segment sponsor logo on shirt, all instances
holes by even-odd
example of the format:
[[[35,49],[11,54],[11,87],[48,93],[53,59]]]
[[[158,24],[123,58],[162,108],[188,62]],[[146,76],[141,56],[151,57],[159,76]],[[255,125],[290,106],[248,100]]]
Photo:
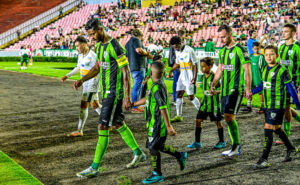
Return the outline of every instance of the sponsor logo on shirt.
[[[100,67],[102,67],[104,69],[108,69],[109,67],[109,63],[105,62],[101,61],[103,62],[100,62]]]
[[[222,71],[226,70],[229,71],[234,71],[234,65],[226,65],[222,64]]]
[[[291,66],[292,62],[289,60],[281,60],[280,64],[288,66]]]
[[[105,50],[104,52],[104,58],[108,57],[107,56],[107,52]]]
[[[209,90],[205,90],[204,93],[205,96],[211,96],[211,93],[210,95]]]

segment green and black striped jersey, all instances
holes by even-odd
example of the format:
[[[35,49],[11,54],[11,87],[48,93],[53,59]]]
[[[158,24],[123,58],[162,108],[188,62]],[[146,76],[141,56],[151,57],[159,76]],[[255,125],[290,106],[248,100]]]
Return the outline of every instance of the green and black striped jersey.
[[[221,95],[224,96],[231,95],[234,91],[238,91],[241,95],[244,87],[245,80],[243,64],[250,63],[250,59],[247,52],[244,47],[239,44],[236,44],[236,45],[229,49],[224,46],[219,52],[219,63],[221,64],[222,68],[223,77],[222,78],[222,91]]]
[[[115,39],[113,38],[105,44],[99,42],[96,46],[97,46],[97,58],[100,68],[100,79],[102,98],[106,98],[109,93],[114,94],[118,99],[123,97],[123,81],[121,68],[129,64],[126,58],[126,51],[124,47]]]
[[[204,112],[212,112],[216,114],[221,111],[220,104],[220,98],[219,94],[218,94],[211,96],[209,92],[210,88],[210,86],[214,78],[214,74],[212,71],[211,74],[206,78],[204,73],[201,79],[200,86],[203,91],[204,95],[204,97],[201,102],[201,105],[200,110]],[[217,90],[219,90],[220,84],[218,83],[215,88]]]
[[[267,67],[264,67],[262,75],[263,85],[263,90],[264,104],[265,108],[270,109],[285,109],[286,105],[286,96],[287,90],[285,84],[286,84],[292,81],[291,78],[289,71],[283,66],[279,64],[278,64],[272,68]]]
[[[171,116],[169,99],[167,90],[163,80],[158,81],[152,85],[151,89],[147,97],[145,109],[145,116],[147,123],[148,132],[148,136],[158,136],[162,137],[166,136],[166,128],[164,119],[160,111],[163,109],[167,109],[168,111],[169,117]]]
[[[294,82],[296,87],[300,86],[300,44],[299,42],[295,42],[291,45],[288,45],[284,44],[280,46],[279,51],[279,56],[277,60],[281,64],[287,68],[288,68]]]

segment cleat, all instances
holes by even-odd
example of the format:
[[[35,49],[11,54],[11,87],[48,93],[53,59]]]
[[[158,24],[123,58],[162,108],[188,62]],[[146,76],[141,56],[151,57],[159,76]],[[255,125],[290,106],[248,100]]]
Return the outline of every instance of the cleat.
[[[264,108],[260,108],[260,111],[259,109],[258,114],[264,114]]]
[[[277,145],[280,145],[285,144],[280,140],[278,141],[273,142]]]
[[[75,131],[69,134],[66,135],[69,137],[82,137],[83,136],[83,132],[79,131]]]
[[[202,143],[200,142],[194,142],[186,147],[189,147],[187,148],[194,149],[200,149],[202,147]]]
[[[226,146],[226,142],[222,142],[220,141],[212,148],[217,149],[225,148]]]
[[[241,153],[241,145],[238,145],[238,146],[234,151],[230,150],[222,152],[222,155],[226,156],[231,157],[235,155],[240,155]]]
[[[246,108],[242,108],[241,111],[247,113],[253,112],[252,111],[252,107],[248,107],[248,105]]]
[[[98,168],[97,170],[92,168],[93,167],[90,167],[88,168],[87,169],[82,171],[82,172],[77,173],[76,176],[82,178],[86,178],[95,177],[99,175],[100,173]]]
[[[175,101],[171,103],[172,105],[176,106],[176,102]]]
[[[260,158],[258,162],[253,166],[255,170],[256,169],[261,169],[270,167],[270,164],[266,159]]]
[[[175,116],[172,120],[171,118],[171,123],[178,122],[182,122],[183,121],[183,117],[177,116]]]
[[[156,171],[152,171],[152,175],[151,176],[147,178],[142,181],[143,184],[150,184],[159,182],[163,182],[164,180],[164,179],[163,175],[161,175],[157,174],[157,173]]]
[[[295,154],[296,156],[299,151],[299,149],[295,148],[293,149],[288,150],[285,158],[283,162],[288,162],[292,160],[291,155],[295,156]]]
[[[146,160],[146,156],[143,152],[141,155],[134,155],[134,157],[132,161],[128,164],[125,166],[128,168],[133,168],[137,166],[139,166],[137,165],[141,162],[144,162]]]
[[[187,156],[187,152],[180,152],[181,156],[180,160],[179,158],[178,160],[179,166],[180,164],[180,169],[181,171],[185,169],[186,165]]]

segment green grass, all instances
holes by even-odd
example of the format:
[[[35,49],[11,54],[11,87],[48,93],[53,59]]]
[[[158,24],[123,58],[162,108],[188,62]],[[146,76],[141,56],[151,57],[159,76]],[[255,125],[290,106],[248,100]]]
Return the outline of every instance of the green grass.
[[[42,183],[30,174],[24,169],[10,158],[2,152],[0,150],[0,185],[42,185]]]
[[[8,70],[27,73],[39,75],[44,76],[55,77],[60,78],[69,72],[76,66],[76,63],[64,63],[52,62],[54,63],[48,62],[34,63],[33,66],[28,65],[28,69],[26,70],[20,70],[20,65],[19,67],[18,62],[0,62],[0,69]],[[172,87],[173,81],[171,80],[165,80],[165,83],[168,91],[171,95],[173,92]],[[260,107],[260,99],[258,95],[254,95],[253,99],[252,104],[255,107]],[[198,87],[196,97],[201,98],[199,99],[203,98],[203,93]],[[80,75],[78,74],[73,76],[70,79],[76,80],[80,79]],[[244,106],[247,102],[247,101],[244,97],[242,103]],[[151,86],[152,83],[150,79],[148,82],[148,87],[152,87]],[[168,67],[167,70],[169,71],[171,68]],[[130,84],[133,85],[133,83]]]

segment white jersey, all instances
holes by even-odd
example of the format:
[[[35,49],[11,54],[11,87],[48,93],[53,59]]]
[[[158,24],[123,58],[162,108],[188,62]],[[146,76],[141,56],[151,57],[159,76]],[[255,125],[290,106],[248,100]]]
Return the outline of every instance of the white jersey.
[[[20,52],[20,56],[22,56],[26,54],[29,56],[30,51],[28,50],[30,49],[21,49]]]
[[[80,73],[81,78],[88,74],[91,69],[93,68],[96,63],[96,55],[91,49],[88,54],[85,56],[82,55],[84,54],[79,54],[78,56],[77,67],[73,69],[74,70],[65,76],[67,76],[69,77],[77,73],[77,72],[81,72]],[[97,76],[89,80],[84,82],[82,86],[83,86],[83,92],[99,92],[100,86],[100,74],[97,75]]]
[[[185,45],[183,51],[176,51],[176,64],[179,64],[180,66],[180,75],[178,81],[180,80],[183,83],[187,85],[189,85],[194,77],[193,70],[193,66],[197,64],[198,62],[198,60],[193,49],[189,46]]]

